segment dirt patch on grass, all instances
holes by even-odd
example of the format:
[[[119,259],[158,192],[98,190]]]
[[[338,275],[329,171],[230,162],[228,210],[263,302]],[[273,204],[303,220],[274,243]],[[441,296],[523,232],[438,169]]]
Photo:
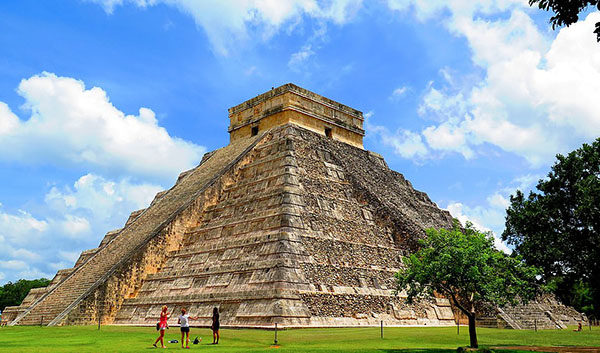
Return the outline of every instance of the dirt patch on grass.
[[[564,346],[543,347],[537,346],[502,346],[498,347],[491,347],[491,349],[503,350],[514,350],[529,351],[542,352],[565,353],[600,353],[600,347],[586,347]]]

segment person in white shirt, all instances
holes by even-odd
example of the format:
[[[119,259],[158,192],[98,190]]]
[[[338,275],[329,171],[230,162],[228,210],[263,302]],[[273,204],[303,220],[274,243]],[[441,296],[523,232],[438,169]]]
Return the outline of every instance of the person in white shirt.
[[[189,348],[189,334],[190,330],[189,323],[190,320],[196,320],[198,319],[197,315],[196,317],[192,317],[187,314],[186,308],[182,308],[181,310],[181,314],[178,318],[178,324],[180,324],[181,336],[181,340],[182,348],[190,349]],[[184,336],[186,345],[184,348]]]

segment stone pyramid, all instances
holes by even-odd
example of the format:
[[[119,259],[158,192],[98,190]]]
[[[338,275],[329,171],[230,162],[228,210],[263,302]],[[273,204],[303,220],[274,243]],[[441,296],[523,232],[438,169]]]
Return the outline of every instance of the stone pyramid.
[[[425,193],[416,190],[401,174],[389,169],[381,156],[363,149],[363,117],[361,112],[291,84],[286,84],[229,109],[230,125],[230,145],[205,155],[197,167],[181,174],[173,187],[158,194],[148,208],[133,212],[123,228],[107,233],[98,247],[83,252],[73,268],[59,271],[48,287],[32,290],[21,306],[7,308],[3,316],[14,325],[111,324],[154,325],[164,304],[176,310],[186,306],[190,313],[201,317],[199,325],[208,325],[213,307],[218,307],[225,327],[297,327],[378,325],[382,320],[387,325],[454,325],[455,315],[447,299],[441,298],[408,305],[402,297],[393,295],[393,275],[401,265],[401,257],[415,249],[417,239],[430,227],[452,227],[452,217],[433,203]]]

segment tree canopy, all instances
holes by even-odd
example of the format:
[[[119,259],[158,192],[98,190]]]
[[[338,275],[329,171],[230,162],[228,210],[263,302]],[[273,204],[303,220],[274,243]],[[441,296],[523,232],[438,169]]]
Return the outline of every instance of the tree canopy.
[[[527,197],[520,191],[510,198],[511,204],[507,210],[506,228],[502,236],[505,241],[515,246],[515,252],[523,256],[527,263],[542,268],[542,278],[566,304],[574,305],[578,310],[583,310],[598,317],[600,313],[600,138],[590,145],[586,144],[565,156],[557,154],[557,159],[546,179],[540,180],[536,187],[538,192],[530,192]]]
[[[553,29],[564,25],[568,27],[572,24],[577,22],[579,18],[579,14],[592,6],[596,6],[600,11],[600,0],[529,0],[530,7],[536,5],[541,9],[547,11],[551,10],[555,14],[549,19]],[[595,31],[593,32],[597,34],[597,41],[600,42],[600,22],[597,22]]]
[[[21,279],[14,283],[9,282],[0,288],[0,311],[4,311],[5,307],[10,306],[20,305],[23,300],[32,288],[45,287],[51,282],[45,278],[40,279],[30,280]]]
[[[420,250],[402,260],[405,267],[396,274],[398,292],[405,289],[409,303],[419,296],[431,296],[438,293],[448,297],[452,302],[469,320],[470,345],[474,348],[478,346],[476,334],[475,322],[479,308],[491,305],[502,306],[528,300],[536,294],[535,277],[538,269],[526,265],[520,257],[511,257],[494,248],[493,237],[488,233],[482,233],[469,224],[462,230],[456,223],[454,229],[427,230],[425,238],[420,241]]]

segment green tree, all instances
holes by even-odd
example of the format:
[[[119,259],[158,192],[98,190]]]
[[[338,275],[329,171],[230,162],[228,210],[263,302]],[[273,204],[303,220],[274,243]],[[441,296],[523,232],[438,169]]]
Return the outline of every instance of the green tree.
[[[10,306],[20,305],[25,297],[29,292],[33,288],[43,287],[47,286],[51,281],[45,278],[40,279],[30,280],[21,279],[14,283],[9,282],[0,288],[0,311],[4,311],[5,307]]]
[[[553,29],[564,25],[568,27],[572,24],[577,22],[579,18],[579,14],[592,6],[596,6],[600,10],[600,0],[529,0],[529,5],[533,6],[537,5],[540,9],[547,11],[551,10],[555,14],[549,19]],[[593,32],[597,34],[597,41],[600,42],[600,22],[597,22],[595,31]]]
[[[536,187],[538,192],[530,192],[527,197],[520,191],[510,198],[511,203],[506,216],[506,227],[502,237],[515,247],[515,252],[523,256],[527,263],[542,268],[542,280],[552,288],[562,301],[597,317],[600,313],[600,138],[590,145],[586,144],[565,156],[559,154],[546,179],[540,180]]]
[[[416,298],[423,296],[431,296],[437,293],[448,297],[453,303],[468,319],[469,324],[470,346],[474,348],[478,347],[476,331],[476,318],[480,309],[492,305],[503,306],[507,304],[516,304],[520,301],[526,301],[536,294],[535,278],[537,269],[525,265],[519,257],[511,257],[494,248],[493,237],[488,233],[479,232],[469,224],[462,230],[456,222],[454,229],[450,230],[442,229],[438,231],[434,229],[427,230],[425,239],[420,240],[420,250],[403,259],[404,268],[396,274],[397,284],[397,291],[406,290],[407,299],[410,303]]]

